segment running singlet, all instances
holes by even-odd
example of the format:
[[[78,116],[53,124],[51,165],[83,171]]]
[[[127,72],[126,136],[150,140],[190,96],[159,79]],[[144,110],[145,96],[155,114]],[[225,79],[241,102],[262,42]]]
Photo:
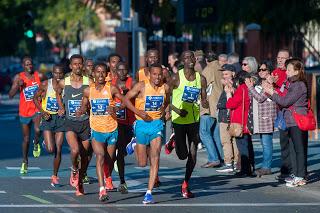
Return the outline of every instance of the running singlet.
[[[141,98],[137,97],[135,103],[136,108],[147,112],[149,116],[155,120],[161,118],[162,114],[161,109],[163,106],[166,97],[164,84],[156,90],[152,87],[149,81],[145,81],[145,92],[143,98]],[[136,115],[137,120],[141,120],[143,119]]]
[[[82,82],[82,86],[79,88],[73,88],[71,84],[71,80],[69,76],[65,78],[65,82],[64,93],[63,102],[65,106],[66,114],[66,118],[70,120],[77,121],[83,121],[88,119],[89,118],[88,114],[85,114],[79,117],[76,117],[76,112],[81,105],[83,95],[83,91],[89,84],[89,78],[84,76],[83,75]]]
[[[147,68],[140,68],[138,72],[139,80],[140,81],[148,81],[149,80],[147,76],[145,74],[145,69]]]
[[[172,112],[172,122],[178,124],[189,124],[197,122],[199,122],[200,114],[200,110],[198,101],[201,89],[201,81],[200,74],[196,72],[196,79],[193,81],[188,81],[185,77],[183,68],[182,70],[179,70],[179,74],[180,84],[178,88],[174,89],[173,88],[172,100],[172,104],[179,109],[183,109],[187,111],[189,113],[185,116],[187,117],[182,117],[173,111]]]
[[[112,132],[117,129],[117,125],[118,126],[116,117],[111,116],[107,111],[107,107],[110,106],[115,106],[115,104],[112,98],[110,87],[110,83],[106,83],[102,90],[100,91],[95,88],[95,84],[90,86],[90,90],[89,99],[91,107],[90,114],[90,127],[95,131],[103,133],[107,133]]]
[[[42,109],[50,114],[57,114],[58,112],[59,107],[57,101],[56,97],[56,93],[54,89],[53,88],[53,82],[52,84],[53,79],[52,78],[48,80],[48,83],[46,95],[42,100]]]
[[[123,109],[116,112],[118,123],[120,123],[126,125],[132,125],[136,119],[134,113],[130,110],[126,108]],[[128,77],[125,84],[125,86],[129,91],[132,87],[132,83],[133,81],[132,77]],[[115,98],[116,104],[116,106],[121,106],[121,101],[117,98]],[[117,86],[117,78],[114,78],[112,81],[112,85]],[[119,89],[122,95],[126,95],[122,92],[124,92],[120,87]]]
[[[26,77],[25,72],[22,72],[18,74],[20,78],[24,83],[24,87],[20,87],[20,96],[19,111],[19,115],[23,117],[30,117],[34,115],[35,113],[39,111],[36,107],[33,101],[33,98],[38,89],[40,84],[40,80],[38,72],[34,72],[34,76],[32,80]]]

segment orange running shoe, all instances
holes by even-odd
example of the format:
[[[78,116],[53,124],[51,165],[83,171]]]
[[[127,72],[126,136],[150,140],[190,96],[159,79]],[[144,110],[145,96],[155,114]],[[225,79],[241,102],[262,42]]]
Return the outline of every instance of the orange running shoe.
[[[111,175],[110,177],[105,178],[106,190],[113,190],[114,188],[112,180],[112,179]]]
[[[54,175],[52,175],[51,178],[51,185],[52,187],[56,187],[60,185],[59,182],[59,177]]]
[[[70,184],[71,186],[76,188],[78,186],[79,182],[79,171],[77,170],[73,170],[72,168],[70,178]]]

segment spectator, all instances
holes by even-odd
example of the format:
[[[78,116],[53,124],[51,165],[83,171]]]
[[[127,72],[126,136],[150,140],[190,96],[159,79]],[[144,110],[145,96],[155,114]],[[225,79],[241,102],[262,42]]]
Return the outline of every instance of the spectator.
[[[227,64],[227,55],[225,54],[220,54],[218,57],[218,59],[220,66],[224,66],[222,65]]]
[[[249,57],[245,57],[242,61],[242,70],[250,73],[256,73],[258,68],[258,64],[255,58],[251,56],[247,56]]]

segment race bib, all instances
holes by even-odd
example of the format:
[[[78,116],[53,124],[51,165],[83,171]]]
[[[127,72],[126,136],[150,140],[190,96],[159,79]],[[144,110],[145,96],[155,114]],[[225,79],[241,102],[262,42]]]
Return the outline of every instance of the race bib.
[[[26,101],[33,101],[33,98],[38,89],[38,85],[32,85],[34,86],[29,86],[23,89],[23,93]]]
[[[160,111],[160,109],[163,104],[164,100],[164,96],[146,96],[145,107],[145,111]]]
[[[93,115],[100,115],[105,116],[103,115],[108,115],[107,108],[109,105],[109,99],[94,99],[92,100],[91,101],[91,110]]]
[[[190,103],[194,103],[197,102],[199,96],[200,90],[201,89],[193,87],[185,86],[184,89],[182,99],[182,101]]]
[[[46,107],[46,111],[54,112],[58,112],[59,106],[58,108],[58,104],[56,98],[50,97],[48,97]]]
[[[69,116],[74,117],[76,117],[75,112],[76,114],[76,111],[80,108],[81,104],[81,100],[68,100],[68,106],[69,112]]]
[[[119,120],[126,120],[126,108],[123,109],[116,112],[116,115]],[[116,106],[119,107],[122,105],[120,103],[116,103]]]

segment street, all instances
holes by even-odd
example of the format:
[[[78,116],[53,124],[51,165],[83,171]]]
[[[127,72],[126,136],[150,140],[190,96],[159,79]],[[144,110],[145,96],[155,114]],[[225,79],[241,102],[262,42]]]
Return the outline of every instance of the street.
[[[189,186],[196,197],[192,199],[183,199],[179,193],[185,170],[185,161],[179,161],[174,152],[170,155],[166,155],[162,149],[159,175],[162,185],[153,191],[153,197],[156,203],[147,206],[141,203],[147,187],[148,167],[142,168],[136,167],[134,156],[127,157],[126,177],[129,193],[125,195],[115,191],[109,192],[110,200],[102,204],[98,199],[98,187],[95,170],[95,157],[91,162],[88,170],[88,174],[93,183],[89,185],[84,185],[86,195],[81,197],[75,197],[73,188],[69,186],[70,165],[71,165],[68,145],[64,142],[62,162],[59,173],[60,181],[63,186],[54,188],[50,186],[50,178],[52,174],[52,157],[43,150],[41,156],[37,159],[32,156],[31,145],[29,153],[29,170],[27,175],[20,176],[19,171],[21,163],[21,130],[18,118],[17,118],[17,105],[0,105],[0,133],[1,137],[0,162],[0,212],[97,212],[176,212],[181,210],[185,212],[258,212],[320,212],[320,183],[319,179],[320,169],[320,141],[309,141],[309,156],[308,161],[309,183],[303,187],[289,188],[275,180],[280,162],[279,140],[274,138],[274,148],[273,175],[256,178],[237,178],[230,174],[219,174],[213,168],[205,169],[199,167],[206,162],[206,154],[205,150],[198,151],[198,161]],[[257,168],[259,168],[262,158],[262,152],[260,142],[255,140],[254,145]],[[114,171],[113,177],[115,187],[119,184],[118,176]]]

